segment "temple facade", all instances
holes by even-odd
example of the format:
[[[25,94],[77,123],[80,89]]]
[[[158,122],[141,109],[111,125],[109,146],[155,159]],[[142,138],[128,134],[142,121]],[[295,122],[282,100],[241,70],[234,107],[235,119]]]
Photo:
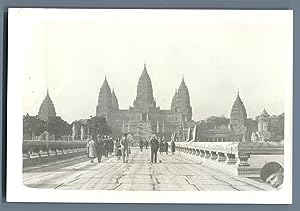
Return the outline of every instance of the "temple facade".
[[[112,127],[113,131],[118,131],[121,133],[127,133],[136,134],[140,133],[141,128],[145,127],[145,124],[150,124],[152,131],[162,137],[163,136],[167,138],[180,126],[183,127],[192,120],[192,108],[190,104],[190,98],[188,89],[183,78],[179,87],[175,92],[171,102],[170,109],[166,110],[160,108],[156,103],[153,93],[152,83],[145,64],[137,85],[137,92],[136,97],[133,102],[133,106],[131,106],[127,109],[120,109],[117,97],[115,91],[110,88],[106,76],[100,89],[98,97],[98,104],[96,108],[96,116],[102,116],[106,117],[108,124]]]
[[[49,91],[47,89],[47,93],[46,96],[41,104],[39,109],[38,116],[41,120],[48,121],[49,117],[56,117],[56,113],[54,105],[49,95]]]

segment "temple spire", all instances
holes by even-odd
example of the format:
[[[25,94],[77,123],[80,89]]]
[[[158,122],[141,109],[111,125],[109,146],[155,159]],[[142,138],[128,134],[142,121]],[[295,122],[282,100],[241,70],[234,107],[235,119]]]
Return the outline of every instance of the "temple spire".
[[[40,106],[38,114],[39,118],[45,121],[46,121],[50,118],[48,117],[55,117],[56,115],[56,113],[54,105],[49,95],[49,91],[47,88],[47,93],[45,98]]]
[[[134,102],[134,107],[137,108],[141,109],[145,111],[150,107],[155,107],[156,105],[153,95],[153,92],[151,80],[149,76],[146,68],[146,64],[144,62],[144,68],[138,82],[137,90],[137,94],[136,98]]]
[[[112,109],[112,94],[111,90],[107,81],[107,78],[105,74],[105,79],[100,89],[98,97],[98,104],[96,108],[96,116],[107,116],[108,114]]]

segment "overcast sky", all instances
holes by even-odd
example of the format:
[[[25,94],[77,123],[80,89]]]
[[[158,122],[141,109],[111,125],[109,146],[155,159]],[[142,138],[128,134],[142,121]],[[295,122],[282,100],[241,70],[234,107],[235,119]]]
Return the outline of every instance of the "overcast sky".
[[[97,10],[22,10],[10,11],[9,22],[9,63],[9,68],[18,68],[18,72],[23,75],[23,114],[36,115],[48,89],[58,115],[69,122],[95,115],[98,94],[106,74],[110,87],[114,89],[121,109],[127,109],[131,106],[136,95],[137,84],[145,61],[152,84],[157,105],[164,109],[170,109],[171,102],[175,89],[179,86],[183,75],[189,91],[194,120],[204,119],[212,115],[224,115],[228,118],[238,90],[246,108],[249,117],[253,118],[262,112],[264,107],[270,114],[279,114],[284,112],[285,74],[288,70],[286,63],[290,59],[286,54],[292,50],[288,44],[291,37],[291,31],[286,21],[286,13],[270,14],[262,12],[255,16],[250,11],[238,16],[234,13],[194,11],[141,10],[137,11],[129,10]]]

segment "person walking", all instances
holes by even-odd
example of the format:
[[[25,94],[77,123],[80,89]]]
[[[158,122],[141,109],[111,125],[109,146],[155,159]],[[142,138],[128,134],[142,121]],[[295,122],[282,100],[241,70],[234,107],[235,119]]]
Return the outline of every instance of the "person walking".
[[[104,136],[104,141],[103,139],[104,145],[104,156],[107,157],[108,157],[108,155],[109,141],[108,136]]]
[[[97,157],[96,144],[95,139],[96,141],[96,136],[94,136],[91,138],[90,139],[87,145],[88,157],[92,160],[89,162],[93,163],[95,158]]]
[[[117,138],[116,140],[115,147],[117,159],[117,161],[119,161],[122,154],[120,140],[120,138]]]
[[[167,155],[168,153],[168,143],[165,139],[164,144],[164,150],[166,153]]]
[[[109,142],[109,154],[112,154],[113,152],[114,145],[112,137],[110,137]]]
[[[175,143],[173,139],[171,142],[171,150],[173,156],[175,152]]]
[[[129,144],[130,144],[128,139],[127,138],[127,134],[125,134],[122,138],[120,142],[121,145],[122,157],[123,162],[126,163],[128,162],[129,154]]]
[[[146,138],[145,143],[145,149],[148,149],[148,140]]]
[[[103,141],[101,136],[99,135],[98,134],[97,143],[96,141],[97,149],[96,147],[97,153],[98,162],[101,162],[103,151]]]
[[[139,137],[139,144],[140,150],[142,153],[143,145],[144,144],[142,138]]]
[[[162,138],[159,142],[159,151],[161,155],[164,151],[164,143]]]
[[[154,163],[152,162],[156,163],[157,161],[157,154],[159,146],[159,143],[156,137],[154,136],[156,135],[152,135],[150,142],[151,152],[151,163]]]

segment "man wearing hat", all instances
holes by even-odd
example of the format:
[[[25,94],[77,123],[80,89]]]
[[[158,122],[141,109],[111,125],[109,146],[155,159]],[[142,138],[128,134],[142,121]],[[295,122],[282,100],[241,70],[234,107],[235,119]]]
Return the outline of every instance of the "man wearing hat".
[[[124,134],[120,142],[121,145],[122,157],[123,162],[126,163],[128,162],[129,154],[129,140],[127,138],[127,134]]]
[[[97,147],[97,154],[98,162],[101,162],[103,151],[103,141],[101,135],[98,135],[97,138],[97,143],[96,141]]]

